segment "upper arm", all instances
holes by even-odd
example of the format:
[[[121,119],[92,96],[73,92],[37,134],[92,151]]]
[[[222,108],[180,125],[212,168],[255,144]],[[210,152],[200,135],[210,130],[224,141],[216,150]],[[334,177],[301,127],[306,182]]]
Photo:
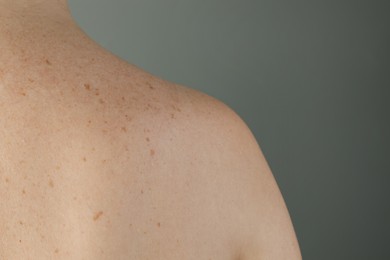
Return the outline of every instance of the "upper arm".
[[[256,139],[247,125],[235,112],[222,102],[214,101],[214,108],[208,110],[212,112],[210,118],[209,137],[217,148],[216,160],[221,164],[218,168],[226,178],[231,178],[230,193],[227,197],[232,202],[234,210],[231,211],[237,228],[238,243],[240,248],[239,259],[246,260],[273,259],[284,260],[297,260],[302,258],[293,226],[284,200],[267,162]]]

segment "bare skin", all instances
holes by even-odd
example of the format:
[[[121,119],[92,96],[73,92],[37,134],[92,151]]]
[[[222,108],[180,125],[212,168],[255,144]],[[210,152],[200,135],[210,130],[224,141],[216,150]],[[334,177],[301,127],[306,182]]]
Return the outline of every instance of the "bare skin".
[[[156,77],[122,60],[101,47],[86,36],[72,19],[64,0],[0,0],[0,259],[210,259],[214,260],[301,259],[299,248],[287,209],[267,163],[253,135],[238,115],[223,103],[201,92]]]

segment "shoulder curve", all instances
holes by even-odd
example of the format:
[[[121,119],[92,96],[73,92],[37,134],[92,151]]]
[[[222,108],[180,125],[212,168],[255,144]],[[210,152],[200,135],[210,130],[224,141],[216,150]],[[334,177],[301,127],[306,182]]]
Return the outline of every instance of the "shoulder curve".
[[[247,260],[264,258],[269,259],[302,259],[295,231],[284,199],[267,161],[256,138],[248,125],[237,111],[221,100],[199,91],[190,90],[194,110],[198,115],[195,120],[204,135],[201,143],[209,152],[208,158],[211,162],[207,165],[214,165],[218,163],[214,172],[221,175],[229,185],[229,191],[230,195],[226,195],[235,208],[230,211],[233,217],[239,217],[240,221],[236,221],[238,242],[240,246],[241,258]]]

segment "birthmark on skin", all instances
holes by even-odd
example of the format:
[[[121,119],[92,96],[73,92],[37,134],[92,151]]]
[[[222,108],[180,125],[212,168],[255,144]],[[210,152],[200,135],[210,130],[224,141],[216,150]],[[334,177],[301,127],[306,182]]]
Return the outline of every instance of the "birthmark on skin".
[[[47,59],[45,60],[46,64],[51,65],[53,64]]]
[[[84,84],[85,89],[89,91],[90,91],[91,88],[89,84],[85,83],[87,84]]]
[[[93,220],[96,221],[102,216],[103,212],[104,211],[100,211],[98,212],[94,215]]]
[[[155,155],[155,150],[153,149],[150,150],[150,155],[153,156]]]

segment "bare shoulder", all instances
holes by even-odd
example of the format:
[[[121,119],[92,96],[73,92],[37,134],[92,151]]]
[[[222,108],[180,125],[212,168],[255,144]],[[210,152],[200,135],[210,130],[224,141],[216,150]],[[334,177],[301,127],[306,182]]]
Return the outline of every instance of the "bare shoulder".
[[[225,207],[230,215],[225,217],[228,223],[235,227],[234,233],[239,247],[237,259],[249,260],[262,259],[301,259],[300,250],[293,226],[286,206],[280,191],[267,162],[256,139],[248,126],[240,116],[224,102],[201,92],[190,91],[193,104],[193,116],[190,133],[194,141],[193,149],[201,161],[200,167],[209,167],[200,170],[213,174],[206,178],[217,183],[218,191],[224,199],[220,201],[219,207]]]

